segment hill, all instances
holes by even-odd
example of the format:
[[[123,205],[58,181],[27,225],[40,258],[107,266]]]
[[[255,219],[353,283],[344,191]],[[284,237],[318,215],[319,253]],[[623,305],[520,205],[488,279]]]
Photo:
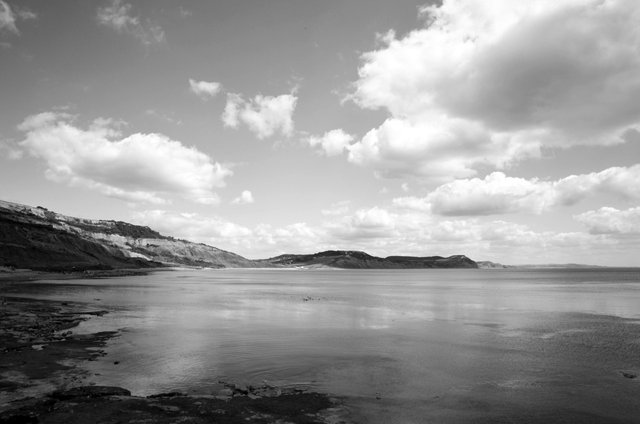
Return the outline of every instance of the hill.
[[[331,250],[317,253],[303,255],[287,254],[259,261],[271,265],[291,267],[314,267],[321,266],[354,269],[413,269],[436,268],[478,268],[478,264],[464,255],[457,255],[446,257],[436,256],[424,257],[402,256],[390,256],[383,258],[370,255],[364,252],[358,251]]]
[[[41,271],[73,271],[151,268],[169,266],[191,266],[217,268],[229,267],[240,268],[273,267],[329,267],[353,269],[457,268],[478,268],[478,264],[464,255],[419,257],[401,256],[376,257],[360,251],[334,250],[305,255],[288,254],[261,260],[250,260],[239,255],[204,244],[191,242],[163,235],[148,227],[130,224],[122,221],[84,219],[58,214],[40,206],[36,207],[0,201],[0,267],[31,269]]]
[[[82,219],[59,214],[42,207],[35,207],[0,201],[0,266],[48,271],[74,271],[129,268],[148,268],[181,265],[211,267],[256,267],[258,264],[239,255],[210,246],[164,236],[148,227],[135,225],[119,221]]]

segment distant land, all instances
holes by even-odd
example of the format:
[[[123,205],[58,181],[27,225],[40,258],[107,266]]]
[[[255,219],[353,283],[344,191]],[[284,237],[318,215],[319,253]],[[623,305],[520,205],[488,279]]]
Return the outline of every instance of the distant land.
[[[360,251],[336,250],[303,255],[289,254],[267,259],[251,260],[237,254],[206,245],[163,235],[149,227],[130,224],[122,221],[84,219],[59,214],[40,206],[34,207],[0,200],[0,267],[7,269],[27,269],[50,272],[92,271],[132,269],[147,269],[176,266],[219,268],[316,268],[325,267],[359,269],[469,268],[479,268],[479,264],[463,255],[418,257],[402,256],[376,257]]]
[[[397,256],[391,256],[383,258],[373,256],[361,251],[352,251],[332,250],[313,254],[299,255],[287,254],[260,261],[272,265],[306,267],[316,267],[321,266],[338,268],[361,269],[405,269],[428,268],[478,268],[478,264],[464,255],[457,255],[446,257],[435,256],[429,257]]]
[[[511,266],[505,265],[499,263],[488,261],[477,261],[478,267],[484,269],[498,269],[511,268]]]
[[[550,268],[548,269],[556,268],[560,268],[564,269],[569,268],[611,268],[607,266],[592,265],[586,264],[568,263],[563,264],[521,264],[507,267],[512,268],[532,268],[539,269]]]

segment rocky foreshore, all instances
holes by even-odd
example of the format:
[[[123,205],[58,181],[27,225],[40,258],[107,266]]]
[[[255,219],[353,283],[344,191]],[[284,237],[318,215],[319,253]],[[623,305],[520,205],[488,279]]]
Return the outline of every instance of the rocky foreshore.
[[[42,300],[5,296],[0,299],[0,424],[31,423],[134,423],[211,423],[337,423],[346,422],[346,410],[334,399],[325,394],[310,392],[298,387],[278,387],[263,383],[259,385],[241,385],[220,381],[218,392],[187,395],[176,392],[158,394],[146,397],[134,396],[127,389],[116,387],[86,385],[87,374],[80,365],[84,361],[97,360],[106,354],[104,347],[109,339],[118,336],[118,331],[109,331],[90,334],[76,334],[71,330],[84,320],[107,314],[107,310],[91,309],[80,303]]]
[[[317,424],[326,423],[346,423],[341,417],[344,413],[341,407],[336,405],[336,401],[323,394],[276,390],[272,388],[266,388],[263,395],[233,392],[228,395],[186,395],[179,393],[171,393],[159,394],[146,397],[134,396],[126,389],[106,386],[81,386],[66,390],[53,392],[45,396],[15,401],[10,409],[0,412],[0,423],[56,423],[73,424],[98,423],[285,423]]]

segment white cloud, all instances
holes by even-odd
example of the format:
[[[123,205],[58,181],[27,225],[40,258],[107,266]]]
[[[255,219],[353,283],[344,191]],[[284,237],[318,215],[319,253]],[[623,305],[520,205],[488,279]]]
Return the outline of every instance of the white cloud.
[[[0,0],[0,30],[12,32],[16,34],[19,33],[17,27],[15,23],[16,19],[11,8],[7,2]]]
[[[204,100],[214,97],[220,92],[222,87],[220,83],[216,82],[198,81],[191,79],[189,79],[190,90],[199,97]]]
[[[176,195],[203,204],[218,203],[218,198],[214,189],[225,185],[224,179],[233,173],[227,166],[212,161],[209,156],[192,147],[188,147],[161,134],[154,133],[148,134],[137,133],[121,138],[120,131],[111,120],[98,119],[86,130],[74,125],[69,115],[50,112],[30,116],[17,128],[26,134],[24,140],[19,143],[21,147],[35,157],[42,159],[47,164],[46,177],[52,180],[95,190],[103,194],[131,201],[143,201],[155,203],[166,203],[169,195]]]
[[[535,178],[529,179],[510,177],[501,172],[494,172],[482,179],[477,178],[457,180],[440,186],[424,197],[403,197],[394,199],[393,204],[398,207],[449,216],[469,216],[502,214],[518,212],[540,213],[554,206],[563,205],[572,205],[597,193],[614,195],[627,200],[640,200],[640,164],[629,167],[612,167],[599,172],[569,176],[556,181],[541,181]]]
[[[232,241],[238,239],[249,236],[253,233],[250,229],[215,216],[204,216],[192,213],[180,213],[156,209],[134,212],[132,217],[132,221],[139,224],[146,225],[163,234],[185,239],[196,242],[201,242],[210,244],[214,246],[221,243],[226,244],[233,244]]]
[[[0,157],[6,158],[10,160],[17,160],[23,158],[23,151],[11,141],[7,140],[0,140]]]
[[[361,140],[350,146],[348,160],[353,163],[375,168],[380,176],[392,178],[413,176],[438,182],[442,182],[455,178],[463,178],[475,175],[478,165],[488,165],[502,169],[516,157],[534,156],[538,154],[538,143],[533,141],[529,144],[511,144],[503,134],[492,134],[483,126],[467,120],[449,118],[442,116],[429,118],[424,121],[405,119],[390,118],[377,128],[370,130]],[[535,138],[532,133],[526,136],[531,140]]]
[[[286,253],[311,253],[328,249],[328,247],[325,241],[325,231],[321,228],[310,226],[302,221],[281,227],[274,227],[268,224],[260,224],[254,229],[254,233],[250,248],[256,252],[252,257],[259,258],[270,257]]]
[[[319,137],[312,136],[306,139],[306,142],[313,147],[318,147],[328,156],[334,156],[342,154],[347,149],[354,138],[353,136],[345,132],[341,129],[335,129],[325,133],[323,136]]]
[[[585,225],[591,234],[637,235],[640,235],[640,207],[631,208],[626,210],[620,210],[610,207],[603,207],[594,211],[590,211],[574,216],[575,219]]]
[[[221,116],[222,121],[226,127],[237,128],[240,122],[239,117],[240,111],[244,101],[239,94],[231,93],[227,93],[227,100],[223,114]]]
[[[353,214],[344,216],[340,218],[335,218],[324,224],[325,229],[329,232],[330,236],[335,240],[352,242],[364,239],[385,239],[392,238],[397,235],[396,229],[397,215],[391,213],[385,209],[378,207],[356,210]]]
[[[394,198],[392,202],[397,207],[404,209],[426,212],[431,212],[431,204],[428,198],[424,197],[407,196],[405,197]]]
[[[633,0],[540,0],[521,2],[506,0],[483,2],[472,0],[444,0],[441,6],[426,6],[422,10],[426,26],[397,39],[392,31],[383,37],[384,47],[363,55],[353,98],[362,108],[387,109],[391,117],[353,146],[348,159],[354,163],[374,167],[381,175],[390,177],[418,175],[434,178],[467,178],[475,175],[481,166],[503,168],[524,157],[537,155],[541,146],[564,147],[581,144],[606,145],[623,142],[621,135],[630,128],[640,128],[640,103],[636,100],[640,94],[640,34],[637,23],[640,19],[640,3]]]
[[[632,245],[618,235],[572,232],[535,231],[525,225],[501,220],[486,221],[478,218],[464,219],[443,219],[419,213],[394,213],[379,207],[361,209],[341,215],[331,214],[326,222],[316,226],[301,222],[279,227],[263,224],[250,228],[213,216],[155,210],[134,213],[133,222],[147,225],[165,234],[228,249],[252,258],[263,258],[285,253],[309,253],[332,249],[363,250],[375,255],[383,256],[404,254],[422,256],[465,254],[475,260],[492,260],[508,264],[527,263],[545,263],[584,262],[583,255],[588,252],[591,258],[598,257],[595,263],[632,264],[636,261]]]
[[[251,191],[247,190],[244,190],[240,195],[231,202],[234,204],[250,204],[254,203],[254,199]]]
[[[99,24],[109,27],[119,33],[123,33],[131,35],[139,39],[143,44],[148,45],[155,43],[162,43],[165,39],[165,35],[164,31],[160,26],[149,19],[142,21],[140,17],[131,15],[132,5],[122,0],[110,0],[109,4],[103,7],[98,8],[97,13],[97,19]]]
[[[205,216],[195,213],[182,213],[156,209],[136,212],[132,216],[132,222],[142,225],[146,225],[164,234],[229,250],[250,258],[264,258],[284,253],[314,252],[318,249],[322,249],[323,230],[311,227],[301,222],[279,227],[266,224],[260,224],[252,228],[237,224],[216,216]]]
[[[270,137],[278,132],[286,136],[290,136],[293,131],[293,121],[292,116],[296,106],[297,98],[294,94],[285,94],[277,96],[270,96],[256,95],[253,99],[245,101],[240,94],[230,93],[227,96],[227,103],[224,111],[222,115],[222,120],[225,126],[237,129],[240,123],[244,123],[258,138],[262,139]]]
[[[535,231],[525,225],[501,220],[488,221],[480,218],[460,219],[443,219],[429,214],[408,212],[396,213],[377,207],[358,211],[340,218],[332,216],[330,221],[323,224],[324,233],[319,232],[321,246],[362,250],[381,256],[404,254],[422,256],[464,254],[476,260],[492,260],[509,264],[534,263],[558,263],[575,262],[584,263],[586,253],[591,258],[597,258],[594,263],[634,264],[637,260],[625,240],[606,235],[571,232]]]
[[[588,174],[574,175],[561,179],[554,184],[554,188],[557,193],[558,202],[565,205],[573,204],[591,195],[598,193],[607,193],[619,196],[626,200],[640,200],[640,163],[629,167],[612,167],[599,172],[593,172]]]
[[[19,20],[27,20],[36,19],[38,15],[26,8],[17,6],[10,6],[5,0],[0,0],[0,32],[10,32],[17,35],[21,34],[16,24]]]
[[[482,179],[477,178],[458,180],[440,186],[424,198],[409,197],[394,199],[394,204],[397,206],[426,211],[439,215],[460,216],[466,216],[501,214],[521,211],[540,212],[548,207],[553,200],[552,185],[548,183],[540,182],[535,179],[531,180],[509,177],[500,172],[495,172]]]
[[[321,214],[327,216],[334,216],[345,215],[350,209],[350,203],[349,199],[344,201],[337,202],[332,204],[329,208],[321,210]]]

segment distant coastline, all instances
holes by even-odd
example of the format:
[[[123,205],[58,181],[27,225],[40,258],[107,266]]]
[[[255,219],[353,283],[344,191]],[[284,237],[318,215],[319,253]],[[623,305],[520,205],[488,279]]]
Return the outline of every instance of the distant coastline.
[[[44,208],[0,201],[0,266],[6,270],[25,269],[42,272],[67,273],[82,273],[81,275],[95,278],[141,269],[149,270],[179,266],[199,268],[316,268],[325,267],[347,269],[411,269],[434,268],[479,268],[478,263],[464,255],[415,257],[411,256],[390,256],[383,258],[370,255],[366,252],[350,250],[335,250],[306,254],[288,254],[266,259],[251,260],[234,253],[201,243],[196,243],[163,235],[151,228],[114,220],[91,220],[62,215]]]

